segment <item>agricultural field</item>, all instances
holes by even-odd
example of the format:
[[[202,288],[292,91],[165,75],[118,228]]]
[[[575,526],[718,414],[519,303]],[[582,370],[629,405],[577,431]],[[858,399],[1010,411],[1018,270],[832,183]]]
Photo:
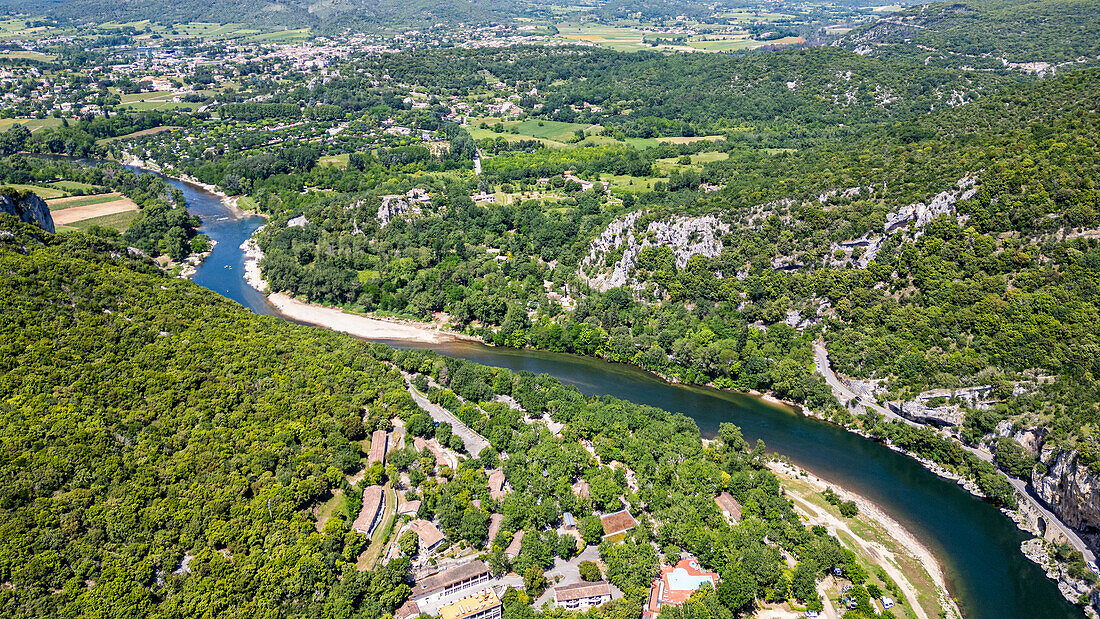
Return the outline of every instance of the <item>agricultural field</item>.
[[[167,126],[167,125],[139,131],[124,135],[97,140],[97,144],[106,143],[119,140],[123,140],[151,135],[180,128],[176,126]]]
[[[596,25],[586,24],[575,26],[560,24],[559,29],[559,37],[572,41],[587,42],[618,51],[658,50],[688,52],[723,52],[759,48],[757,47],[797,44],[804,41],[799,37],[788,37],[772,40],[755,40],[747,33],[722,32],[716,33],[706,31],[691,35],[656,32],[641,27]],[[785,18],[789,16],[768,15],[776,19]]]
[[[12,118],[0,119],[0,131],[6,131],[16,124],[22,125],[28,129],[33,133],[41,129],[48,127],[60,127],[62,124],[62,120],[58,118],[48,117],[43,119],[21,118]]]
[[[20,190],[33,192],[41,198],[47,200],[55,198],[65,197],[68,193],[62,190],[40,185],[16,184],[9,183],[2,186],[9,187]]]
[[[82,207],[118,201],[121,194],[115,192],[105,194],[48,199],[47,204],[52,212],[79,207]]]
[[[558,24],[559,37],[572,41],[592,43],[618,51],[637,51],[645,49],[652,49],[650,45],[644,43],[645,31],[638,28],[586,24],[578,26],[571,26]]]
[[[66,224],[57,225],[56,227],[58,232],[78,230],[86,230],[94,226],[99,226],[113,229],[119,232],[123,232],[127,230],[135,219],[139,216],[139,211],[131,210],[82,220]]]
[[[138,205],[131,200],[117,193],[101,196],[107,199],[95,199],[98,197],[79,197],[48,201],[55,224],[59,226],[64,225],[75,226],[85,221],[100,220],[109,217],[138,211]],[[54,206],[60,204],[60,209]]]
[[[593,125],[545,120],[502,121],[494,118],[471,119],[469,131],[474,140],[489,138],[503,137],[509,141],[516,141],[526,139],[538,139],[550,147],[567,147],[574,138],[576,130],[582,130],[589,133],[602,131],[602,127],[598,125]],[[499,124],[503,126],[504,132],[498,133],[488,128],[480,128],[482,121],[489,127]],[[596,141],[593,143],[614,143],[610,138],[605,138],[604,142]],[[509,133],[514,127],[519,133]]]

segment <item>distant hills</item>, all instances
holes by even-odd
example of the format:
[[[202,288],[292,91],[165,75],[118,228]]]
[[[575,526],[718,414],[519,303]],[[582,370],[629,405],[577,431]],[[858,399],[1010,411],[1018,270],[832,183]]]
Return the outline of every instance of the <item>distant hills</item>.
[[[834,43],[862,54],[885,59],[905,59],[954,68],[995,69],[1004,67],[1044,72],[1063,66],[1097,63],[1100,52],[1100,3],[1096,0],[1029,0],[1019,1],[965,0],[912,7],[902,12],[894,13],[852,31]],[[1015,66],[1036,63],[1031,66]]]
[[[47,16],[65,23],[151,21],[166,25],[193,22],[241,23],[254,26],[303,28],[336,28],[349,27],[367,29],[395,26],[417,27],[439,23],[483,23],[504,17],[515,4],[490,0],[327,0],[315,2],[308,0],[181,0],[177,2],[162,0],[130,0],[123,2],[115,0],[6,0],[2,5],[7,11]]]

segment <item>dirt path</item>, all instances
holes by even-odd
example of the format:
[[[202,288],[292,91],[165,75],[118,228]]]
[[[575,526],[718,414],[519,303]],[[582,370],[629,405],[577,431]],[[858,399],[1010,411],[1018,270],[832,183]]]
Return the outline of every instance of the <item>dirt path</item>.
[[[817,491],[822,491],[827,487],[832,487],[842,499],[854,501],[862,514],[878,525],[919,563],[936,587],[940,605],[948,609],[957,617],[962,617],[961,612],[950,597],[942,567],[929,550],[908,531],[884,512],[875,504],[863,497],[830,485],[816,477],[784,463],[772,463],[771,469],[782,477],[799,480],[808,484]],[[919,605],[919,594],[899,567],[894,553],[880,543],[867,540],[854,532],[845,520],[811,503],[791,491],[790,495],[796,502],[796,508],[807,516],[813,524],[822,524],[832,531],[842,531],[858,543],[861,551],[882,567],[897,584],[920,619],[929,619],[928,613]]]
[[[919,603],[918,594],[906,577],[893,563],[893,554],[879,544],[867,541],[858,535],[844,522],[839,518],[798,496],[793,496],[797,508],[809,517],[809,523],[824,525],[833,533],[841,530],[857,542],[862,552],[873,559],[877,565],[881,566],[899,587],[905,596],[909,605],[917,615],[919,619],[929,619],[928,615]]]
[[[131,199],[121,197],[113,201],[52,211],[51,215],[55,225],[65,225],[98,217],[137,210],[138,206]]]

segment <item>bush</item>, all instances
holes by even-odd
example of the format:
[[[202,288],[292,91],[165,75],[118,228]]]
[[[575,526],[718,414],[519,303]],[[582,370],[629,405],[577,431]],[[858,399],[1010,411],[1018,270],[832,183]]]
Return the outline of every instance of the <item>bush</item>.
[[[581,579],[588,582],[593,582],[602,580],[602,574],[598,565],[592,561],[583,561],[578,565]]]

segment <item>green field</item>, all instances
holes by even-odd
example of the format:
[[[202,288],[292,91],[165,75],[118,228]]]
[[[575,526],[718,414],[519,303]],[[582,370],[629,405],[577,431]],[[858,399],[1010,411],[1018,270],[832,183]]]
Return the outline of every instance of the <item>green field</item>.
[[[59,226],[57,231],[86,230],[95,225],[114,229],[120,232],[127,230],[135,219],[139,216],[140,211],[126,211],[124,212],[87,219],[67,225]]]
[[[51,211],[56,211],[71,208],[117,201],[121,198],[118,194],[113,193],[109,195],[88,196],[81,198],[75,198],[61,203],[49,205]]]
[[[19,190],[30,191],[44,199],[51,199],[65,196],[67,193],[61,190],[45,186],[18,184],[4,184],[3,187],[11,187]]]
[[[592,125],[535,119],[519,121],[490,118],[471,119],[469,131],[474,140],[481,139],[502,137],[508,141],[516,141],[533,138],[542,141],[550,147],[562,147],[569,146],[576,130],[584,130],[589,133],[603,131],[599,125]],[[506,132],[498,133],[487,128],[483,129],[479,128],[480,122],[485,122],[488,128],[500,123],[505,128]],[[589,136],[603,138],[592,141],[596,143],[614,143],[614,140],[600,136]],[[512,128],[516,128],[519,134],[509,133]]]
[[[26,127],[33,133],[45,127],[60,127],[62,123],[61,119],[50,117],[42,119],[0,119],[0,131],[6,131],[16,124],[20,124]]]
[[[349,161],[349,154],[346,153],[342,154],[332,155],[321,157],[318,161],[318,165],[329,165],[341,169],[346,169]]]
[[[85,193],[95,193],[102,192],[102,189],[90,184],[73,181],[63,180],[49,183],[48,186],[71,193],[78,191]]]
[[[636,27],[583,24],[575,25],[559,24],[559,37],[569,40],[593,43],[618,51],[661,50],[687,52],[701,51],[706,52],[721,52],[754,48],[770,45],[786,45],[801,42],[799,37],[790,37],[769,41],[760,41],[753,39],[746,33],[703,33],[689,36],[648,32]],[[738,12],[732,16],[739,19],[743,16],[746,21],[767,21],[790,17],[785,15],[771,14],[753,15],[747,12]],[[669,40],[684,37],[683,42],[657,44],[656,39]]]
[[[573,41],[580,41],[592,43],[618,51],[637,51],[651,48],[648,44],[642,43],[645,33],[640,29],[628,27],[602,26],[586,24],[578,26],[558,24],[559,37]]]

